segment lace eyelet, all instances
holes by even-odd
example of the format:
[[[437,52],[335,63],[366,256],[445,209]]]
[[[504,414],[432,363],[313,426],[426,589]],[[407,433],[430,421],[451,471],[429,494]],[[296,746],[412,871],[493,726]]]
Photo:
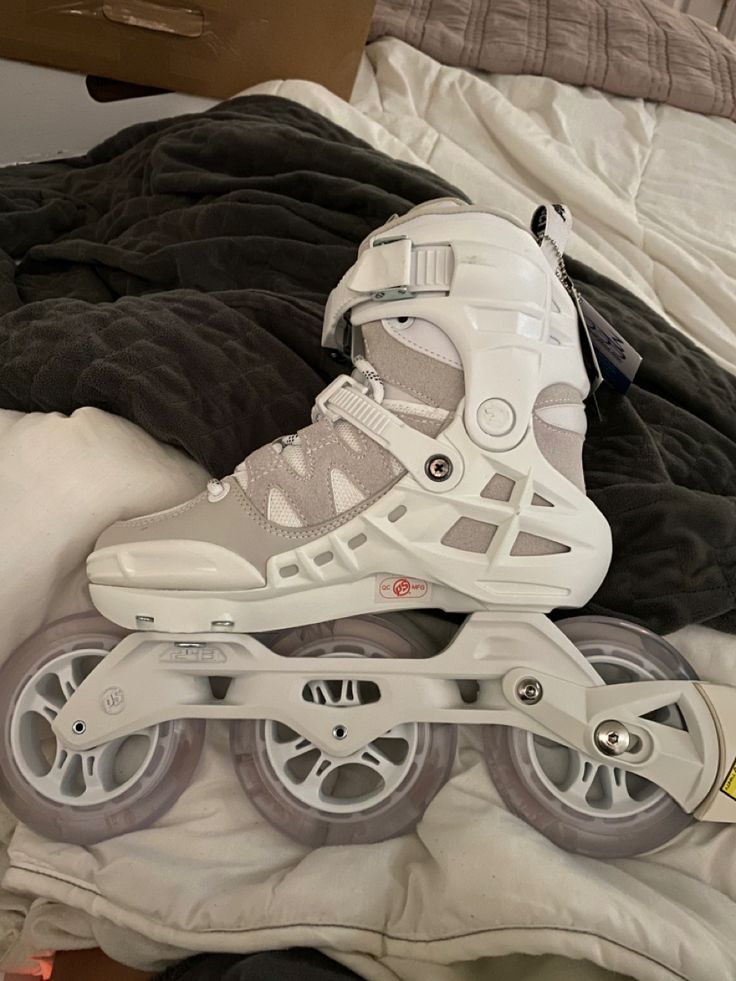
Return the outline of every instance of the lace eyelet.
[[[230,484],[221,481],[217,479],[212,479],[207,483],[208,501],[211,503],[216,503],[224,499],[230,491]]]

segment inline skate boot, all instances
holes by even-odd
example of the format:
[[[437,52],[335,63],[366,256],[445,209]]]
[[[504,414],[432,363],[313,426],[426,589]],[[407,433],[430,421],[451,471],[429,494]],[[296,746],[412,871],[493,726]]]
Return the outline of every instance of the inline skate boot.
[[[602,857],[636,854],[665,844],[694,818],[736,821],[736,694],[732,688],[701,683],[673,647],[644,628],[596,616],[552,623],[549,611],[580,608],[596,592],[611,562],[611,538],[606,520],[585,494],[582,454],[590,376],[577,300],[562,260],[570,219],[562,206],[540,208],[530,231],[512,218],[444,198],[395,217],[364,240],[354,264],[329,297],[323,343],[349,353],[355,370],[332,381],[316,400],[312,424],[255,451],[228,478],[211,480],[200,496],[178,508],[116,524],[101,536],[87,564],[95,613],[58,622],[26,642],[0,670],[0,793],[20,819],[50,838],[87,844],[152,823],[174,802],[194,774],[208,719],[229,720],[234,768],[251,802],[276,828],[310,846],[372,842],[411,831],[451,773],[457,726],[481,725],[488,772],[507,807],[564,848]],[[435,610],[466,617],[438,618]]]

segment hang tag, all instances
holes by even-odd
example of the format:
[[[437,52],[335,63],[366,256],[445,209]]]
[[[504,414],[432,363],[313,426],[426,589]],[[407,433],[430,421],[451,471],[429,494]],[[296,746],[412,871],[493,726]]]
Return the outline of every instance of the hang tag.
[[[532,218],[531,229],[545,257],[576,306],[582,357],[590,385],[589,395],[600,419],[600,413],[595,394],[604,380],[619,393],[626,393],[643,358],[588,301],[579,295],[565,265],[564,256],[565,247],[572,228],[572,220],[569,210],[561,204],[543,204],[536,209]]]
[[[595,393],[602,383],[603,378],[597,354],[588,327],[587,320],[582,305],[586,302],[578,293],[571,282],[569,291],[577,309],[579,333],[581,345],[581,351],[590,386],[590,395],[595,403]]]
[[[627,391],[637,372],[643,357],[632,347],[595,307],[584,298],[580,296],[579,311],[583,317],[586,327],[586,332],[594,349],[600,375],[613,389],[623,394]]]

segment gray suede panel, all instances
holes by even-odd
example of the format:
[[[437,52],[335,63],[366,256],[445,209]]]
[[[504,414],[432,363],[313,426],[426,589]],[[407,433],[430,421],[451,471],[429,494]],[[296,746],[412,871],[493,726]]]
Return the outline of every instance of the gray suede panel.
[[[510,552],[511,556],[535,556],[557,554],[565,553],[570,551],[569,547],[552,540],[526,532],[520,532],[515,541]]]
[[[440,540],[443,545],[464,551],[476,553],[483,553],[487,551],[497,530],[497,525],[461,516],[451,527]]]
[[[550,424],[539,416],[537,410],[543,407],[557,405],[582,405],[581,395],[574,387],[564,384],[556,384],[548,387],[541,392],[535,403],[533,418],[533,427],[535,439],[542,453],[550,465],[585,493],[585,484],[582,459],[584,439],[583,435]]]
[[[534,421],[534,430],[535,438],[544,456],[553,467],[581,490],[585,491],[582,457],[584,439],[583,436],[551,425],[535,416]]]
[[[357,452],[339,436],[331,422],[322,420],[299,431],[299,447],[304,454],[307,463],[305,475],[299,474],[270,444],[256,451],[246,460],[247,495],[261,516],[267,517],[269,496],[272,488],[279,488],[307,527],[328,521],[336,515],[333,497],[331,475],[333,470],[341,471],[361,492],[366,500],[385,490],[395,481],[397,474],[391,466],[391,454],[354,428],[352,433],[362,448]]]
[[[267,561],[272,557],[302,545],[338,528],[374,502],[381,494],[368,499],[360,505],[332,520],[309,528],[284,528],[267,521],[256,511],[233,477],[223,481],[231,486],[228,495],[214,503],[209,502],[206,494],[201,495],[180,508],[144,519],[136,519],[115,524],[102,535],[96,544],[97,549],[130,543],[163,540],[202,541],[221,546],[244,557],[265,577]]]
[[[363,342],[366,358],[384,380],[417,398],[427,405],[453,412],[464,394],[464,378],[461,370],[435,360],[429,356],[410,349],[391,336],[381,322],[368,323],[362,328]]]
[[[450,417],[446,420],[431,419],[405,412],[396,412],[396,416],[413,428],[427,435],[435,436],[443,429]]]
[[[571,404],[582,405],[582,398],[579,391],[573,386],[563,383],[555,383],[547,387],[541,391],[535,403],[535,410],[547,406]]]
[[[322,420],[299,431],[298,445],[304,456],[304,473],[297,472],[284,454],[279,454],[271,444],[252,453],[245,463],[246,495],[262,518],[268,518],[270,492],[276,488],[282,493],[306,528],[334,519],[336,510],[332,486],[332,475],[335,470],[343,473],[367,500],[384,492],[406,472],[388,451],[351,425],[352,437],[360,445],[358,450],[340,436],[330,421]],[[417,410],[425,406],[453,411],[464,392],[462,372],[406,347],[393,339],[379,321],[360,328],[359,340],[368,360],[381,378],[419,400]],[[435,436],[446,422],[403,411],[396,415],[414,429]]]
[[[548,501],[546,499],[535,493],[534,492],[532,499],[532,505],[535,506],[552,507],[553,505]]]
[[[510,500],[515,484],[512,479],[502,474],[496,473],[486,485],[481,493],[481,497],[488,499],[506,502]]]
[[[147,517],[116,524],[101,536],[97,548],[140,541],[181,539],[208,541],[241,554],[264,575],[267,559],[312,540],[346,523],[385,493],[406,472],[390,453],[352,425],[350,443],[340,435],[331,421],[323,419],[299,431],[298,446],[305,462],[301,473],[294,468],[285,453],[269,443],[254,452],[246,459],[242,472],[226,480],[230,487],[227,497],[211,503],[206,493],[179,507]],[[379,322],[369,356],[380,375],[434,408],[454,409],[462,394],[462,373],[394,341]],[[365,498],[351,510],[336,513],[331,476],[339,470]],[[268,520],[270,494],[277,488],[303,523],[303,527],[287,527]],[[447,422],[404,411],[396,414],[411,427],[434,436]]]

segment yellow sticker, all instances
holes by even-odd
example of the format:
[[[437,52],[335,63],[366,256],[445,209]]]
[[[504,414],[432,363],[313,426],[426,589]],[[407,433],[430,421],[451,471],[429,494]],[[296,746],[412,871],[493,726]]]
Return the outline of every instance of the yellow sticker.
[[[725,794],[735,800],[736,800],[736,760],[733,765],[723,784],[720,789]]]

